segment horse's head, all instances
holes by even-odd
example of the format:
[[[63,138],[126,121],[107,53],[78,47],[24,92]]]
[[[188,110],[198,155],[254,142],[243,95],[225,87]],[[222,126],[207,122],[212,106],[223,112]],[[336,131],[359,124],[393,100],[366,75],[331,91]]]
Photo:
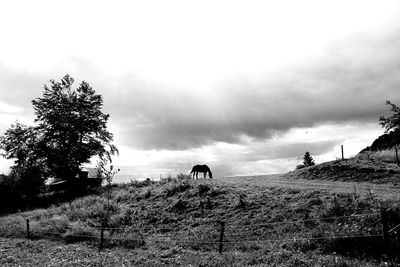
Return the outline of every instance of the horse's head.
[[[209,171],[209,176],[211,180],[212,178],[212,173],[213,172]]]

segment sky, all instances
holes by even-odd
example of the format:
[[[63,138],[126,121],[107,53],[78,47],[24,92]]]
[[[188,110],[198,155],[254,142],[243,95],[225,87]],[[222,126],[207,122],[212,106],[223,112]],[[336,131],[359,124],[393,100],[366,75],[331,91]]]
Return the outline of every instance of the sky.
[[[344,145],[345,156],[352,157],[383,133],[378,116],[390,114],[386,100],[400,105],[400,1],[339,0],[219,1],[162,0],[132,1],[35,1],[0,1],[0,134],[16,121],[33,126],[34,115],[31,100],[42,96],[43,87],[50,79],[59,80],[67,73],[75,79],[76,86],[85,79],[104,99],[104,113],[110,114],[109,129],[114,135],[114,142],[121,152],[113,161],[122,170],[115,178],[118,182],[188,173],[194,164],[208,164],[213,171],[214,177],[281,173],[292,170],[301,163],[305,151],[309,151],[317,163],[341,158],[340,146]],[[11,160],[0,159],[0,172],[7,173]]]

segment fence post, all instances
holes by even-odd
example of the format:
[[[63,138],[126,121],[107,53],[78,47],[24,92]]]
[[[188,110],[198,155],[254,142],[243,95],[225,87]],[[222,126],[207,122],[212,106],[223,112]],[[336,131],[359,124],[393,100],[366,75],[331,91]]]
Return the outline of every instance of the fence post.
[[[395,150],[396,160],[397,165],[399,165],[399,161],[398,150],[396,146]]]
[[[104,226],[102,222],[100,232],[100,238],[99,249],[99,253],[102,249],[104,240]]]
[[[341,150],[342,160],[344,160],[344,154],[343,145],[341,145]]]
[[[30,239],[30,230],[29,223],[29,219],[26,219],[26,233],[27,239]]]
[[[223,239],[225,227],[225,222],[223,221],[220,222],[221,226],[220,233],[219,248],[219,253],[222,253],[223,249]]]
[[[389,235],[389,230],[388,223],[387,212],[386,208],[382,207],[380,209],[382,228],[382,236],[385,248],[386,251],[388,249],[390,244]]]

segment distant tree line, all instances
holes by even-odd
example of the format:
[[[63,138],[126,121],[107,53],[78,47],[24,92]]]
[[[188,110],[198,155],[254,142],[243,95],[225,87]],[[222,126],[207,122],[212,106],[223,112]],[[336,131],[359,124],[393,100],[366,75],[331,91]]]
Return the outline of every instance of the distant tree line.
[[[107,129],[109,115],[102,112],[103,101],[102,96],[96,93],[86,81],[81,82],[77,88],[73,90],[74,79],[66,74],[59,83],[51,79],[49,85],[44,85],[43,96],[32,100],[35,117],[35,126],[29,126],[16,122],[0,137],[0,148],[5,158],[15,160],[10,172],[0,184],[0,202],[4,203],[13,196],[21,201],[31,199],[43,190],[45,180],[51,177],[60,180],[73,180],[79,173],[82,164],[89,163],[92,157],[98,156],[101,161],[111,161],[111,156],[118,152],[117,148],[112,144],[113,136]]]

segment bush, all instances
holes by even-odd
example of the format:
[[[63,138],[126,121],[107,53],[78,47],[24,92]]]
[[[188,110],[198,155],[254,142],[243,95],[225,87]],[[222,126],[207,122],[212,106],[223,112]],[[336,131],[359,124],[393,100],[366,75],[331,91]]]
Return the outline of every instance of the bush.
[[[132,186],[138,188],[145,187],[150,185],[153,184],[153,180],[152,182],[151,179],[147,178],[146,179],[142,181],[132,180],[131,179],[130,186]]]
[[[198,191],[199,195],[203,195],[210,191],[211,191],[211,187],[209,185],[205,184],[199,184],[198,187]]]
[[[128,229],[124,229],[126,230],[120,233],[114,233],[110,236],[109,240],[106,240],[106,246],[120,246],[133,249],[141,247],[143,247],[145,244],[144,236],[139,232],[137,231],[132,231]]]
[[[181,173],[177,175],[177,179],[178,181],[187,180],[191,180],[192,176],[189,174],[185,174]]]
[[[88,226],[84,223],[81,221],[77,221],[71,223],[68,230],[63,234],[63,237],[66,242],[71,243],[83,241],[90,241],[97,240],[99,233],[95,229]]]
[[[44,182],[45,180],[42,175],[40,168],[36,167],[32,167],[24,168],[14,166],[9,176],[3,176],[3,180],[0,183],[0,203],[7,203],[7,205],[0,205],[0,213],[9,212],[34,206],[34,204],[38,202],[38,194],[44,190]]]
[[[301,164],[299,165],[298,166],[297,164],[296,169],[301,169],[307,167],[305,165]]]
[[[192,185],[190,184],[186,181],[182,182],[179,183],[175,184],[174,184],[166,188],[165,192],[166,192],[167,197],[170,197],[180,192],[183,192],[187,190],[192,188]]]
[[[188,207],[189,205],[187,201],[180,199],[171,207],[171,210],[177,212],[181,212],[185,211]]]

